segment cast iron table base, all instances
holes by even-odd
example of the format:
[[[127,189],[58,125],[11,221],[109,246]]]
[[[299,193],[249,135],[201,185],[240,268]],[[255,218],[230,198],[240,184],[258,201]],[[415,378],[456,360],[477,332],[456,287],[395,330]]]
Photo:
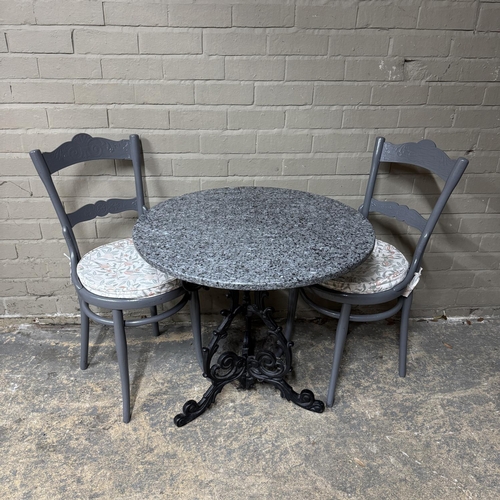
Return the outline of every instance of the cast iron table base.
[[[214,331],[211,341],[208,346],[203,348],[203,376],[212,380],[212,385],[205,393],[200,401],[189,400],[184,404],[182,413],[175,416],[174,421],[178,427],[184,426],[205,412],[210,406],[226,384],[238,380],[242,389],[250,389],[258,382],[270,383],[280,390],[281,396],[303,408],[318,413],[324,412],[325,405],[322,401],[316,400],[312,391],[305,389],[299,394],[283,379],[292,369],[292,342],[287,341],[282,331],[272,317],[272,308],[264,306],[264,299],[268,293],[258,291],[254,292],[254,304],[250,299],[250,291],[243,292],[243,302],[239,304],[239,292],[235,290],[230,292],[228,296],[231,301],[230,309],[221,312],[224,318],[220,325]],[[229,328],[234,318],[241,313],[245,318],[245,331],[241,356],[231,351],[222,353],[212,366],[212,359],[218,350],[220,341],[227,337]],[[258,316],[268,328],[268,339],[274,343],[274,350],[265,349],[255,352],[255,341],[251,331],[251,320],[254,315]]]

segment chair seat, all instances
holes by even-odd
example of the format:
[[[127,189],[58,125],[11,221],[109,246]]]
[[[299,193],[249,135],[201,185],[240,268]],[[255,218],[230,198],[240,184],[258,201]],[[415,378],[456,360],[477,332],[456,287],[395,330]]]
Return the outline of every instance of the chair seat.
[[[333,290],[346,293],[367,294],[376,293],[389,290],[406,278],[409,267],[409,263],[402,253],[395,247],[383,241],[376,240],[373,252],[366,261],[350,272],[323,283],[321,285]]]
[[[138,253],[131,238],[128,238],[100,246],[85,254],[77,265],[77,274],[81,282],[87,290],[97,295],[112,298],[135,299],[155,296],[177,288],[181,285],[180,281],[167,275],[148,264]]]

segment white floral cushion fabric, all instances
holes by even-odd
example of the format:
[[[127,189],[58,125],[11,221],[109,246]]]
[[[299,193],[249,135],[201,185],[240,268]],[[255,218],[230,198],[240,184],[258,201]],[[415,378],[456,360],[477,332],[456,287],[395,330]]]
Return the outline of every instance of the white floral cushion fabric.
[[[409,263],[402,253],[395,247],[383,241],[376,240],[373,252],[366,261],[350,272],[344,275],[322,283],[323,286],[338,291],[348,293],[367,294],[376,293],[388,290],[404,280],[407,274],[409,267]]]
[[[161,294],[181,286],[180,281],[167,275],[148,264],[138,253],[131,238],[128,238],[100,246],[85,254],[77,265],[77,274],[84,287],[91,292],[104,297],[131,299],[150,297]]]

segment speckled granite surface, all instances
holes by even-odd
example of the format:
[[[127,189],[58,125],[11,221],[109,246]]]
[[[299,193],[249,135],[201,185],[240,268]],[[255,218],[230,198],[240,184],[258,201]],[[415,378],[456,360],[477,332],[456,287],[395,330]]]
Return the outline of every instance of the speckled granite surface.
[[[354,209],[332,199],[296,190],[259,187],[218,188],[189,194],[162,202],[140,218],[134,227],[133,238],[137,249],[147,262],[169,274],[192,283],[225,289],[264,290],[291,288],[315,284],[345,273],[360,264],[372,252],[375,236],[370,223]]]

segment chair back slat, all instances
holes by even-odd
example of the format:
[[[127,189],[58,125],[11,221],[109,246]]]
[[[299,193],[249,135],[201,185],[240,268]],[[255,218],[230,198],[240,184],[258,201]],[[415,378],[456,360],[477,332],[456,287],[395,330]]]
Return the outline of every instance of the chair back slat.
[[[380,161],[415,165],[426,169],[436,174],[444,180],[448,178],[455,164],[455,160],[450,159],[443,151],[439,149],[433,141],[429,140],[423,140],[417,143],[394,144],[387,142],[384,143],[382,154]]]
[[[115,141],[99,137],[93,137],[87,134],[82,133],[74,136],[72,140],[62,144],[52,152],[43,153],[50,173],[52,174],[68,166],[83,162],[104,159],[132,159],[130,149],[129,140],[125,140]]]
[[[137,198],[132,198],[130,199],[118,199],[100,200],[95,203],[83,206],[71,213],[67,214],[69,220],[72,227],[81,222],[91,220],[97,217],[103,217],[109,214],[115,214],[130,210],[134,210],[137,211]]]
[[[380,201],[372,198],[369,212],[377,212],[387,216],[392,217],[417,229],[422,233],[428,221],[420,213],[413,209],[411,209],[405,205],[401,205],[396,202]]]

